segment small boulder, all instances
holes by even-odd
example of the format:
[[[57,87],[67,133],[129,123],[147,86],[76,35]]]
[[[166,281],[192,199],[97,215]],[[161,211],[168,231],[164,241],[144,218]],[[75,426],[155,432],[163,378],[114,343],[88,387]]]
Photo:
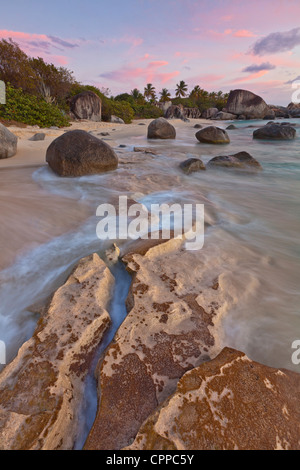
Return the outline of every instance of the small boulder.
[[[12,157],[17,153],[17,146],[18,138],[3,125],[0,122],[0,159],[4,159]]]
[[[111,123],[120,124],[125,124],[124,120],[116,116],[112,115],[110,121]]]
[[[220,111],[222,112],[218,112],[214,118],[216,120],[233,120],[237,119],[237,116],[233,114],[226,112]]]
[[[194,158],[190,158],[180,163],[180,165],[179,165],[181,169],[184,173],[189,174],[195,172],[201,171],[206,169],[204,164],[200,159]]]
[[[246,152],[240,152],[234,155],[224,156],[219,156],[215,157],[208,162],[207,166],[208,168],[219,167],[231,168],[246,169],[260,169],[262,168],[259,162]]]
[[[81,130],[74,130],[66,133],[54,140],[47,149],[46,160],[52,170],[60,176],[69,177],[75,177],[100,173],[108,171],[115,170],[118,166],[118,157],[110,146],[101,140],[90,134]]]
[[[27,140],[31,141],[41,141],[45,140],[46,134],[44,133],[38,133],[32,136],[32,137]]]
[[[227,130],[235,130],[238,128],[234,125],[233,124],[229,125],[226,129]]]
[[[210,126],[203,129],[202,129],[196,133],[196,137],[201,143],[218,144],[225,144],[230,143],[230,139],[226,131],[223,129],[214,126]]]
[[[201,129],[204,127],[200,124],[195,124],[194,127],[196,129]]]
[[[253,136],[254,139],[271,140],[290,140],[294,139],[296,135],[296,131],[293,127],[289,125],[285,125],[270,123],[265,126],[254,131]]]
[[[148,139],[175,139],[176,137],[176,131],[175,129],[166,119],[161,117],[152,121],[148,127]]]

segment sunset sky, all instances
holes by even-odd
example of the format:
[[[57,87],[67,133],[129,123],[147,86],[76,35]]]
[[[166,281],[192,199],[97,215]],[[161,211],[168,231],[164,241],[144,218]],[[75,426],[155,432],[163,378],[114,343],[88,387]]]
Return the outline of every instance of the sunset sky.
[[[113,95],[131,90],[136,87],[143,91],[145,85],[151,81],[159,92],[164,86],[173,93],[177,83],[184,79],[191,90],[196,84],[209,91],[228,91],[235,88],[248,89],[259,94],[270,104],[289,104],[293,92],[292,82],[300,77],[300,0],[90,0],[11,0],[1,2],[0,21],[0,38],[13,38],[28,55],[42,57],[48,62],[65,66],[74,72],[77,79],[84,83],[109,88]]]

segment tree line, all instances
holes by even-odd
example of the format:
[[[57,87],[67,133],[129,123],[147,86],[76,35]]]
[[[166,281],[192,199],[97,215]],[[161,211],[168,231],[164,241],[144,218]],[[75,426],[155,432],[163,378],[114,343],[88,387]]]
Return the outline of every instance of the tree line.
[[[172,99],[170,91],[164,87],[158,94],[153,84],[148,83],[142,92],[136,88],[129,93],[123,93],[116,96],[110,96],[110,90],[82,84],[77,81],[73,72],[65,67],[58,67],[53,64],[49,64],[39,57],[35,58],[30,57],[11,39],[1,39],[0,44],[0,77],[8,86],[8,102],[6,108],[0,106],[0,118],[11,117],[15,114],[25,121],[33,121],[31,117],[26,117],[30,111],[31,103],[36,107],[43,106],[43,116],[49,112],[57,120],[58,112],[62,114],[59,125],[66,124],[70,109],[69,105],[72,96],[86,90],[92,91],[102,98],[103,110],[103,120],[109,120],[112,114],[116,115],[128,122],[135,118],[155,118],[164,114],[158,104],[170,101],[174,104],[181,104],[187,107],[198,107],[202,111],[210,107],[221,109],[225,106],[228,96],[220,91],[209,93],[197,85],[189,93],[187,84],[182,79],[176,86],[175,95]],[[26,112],[23,117],[21,103],[26,102]],[[39,112],[35,109],[35,124],[39,119]],[[21,99],[20,89],[23,94]]]

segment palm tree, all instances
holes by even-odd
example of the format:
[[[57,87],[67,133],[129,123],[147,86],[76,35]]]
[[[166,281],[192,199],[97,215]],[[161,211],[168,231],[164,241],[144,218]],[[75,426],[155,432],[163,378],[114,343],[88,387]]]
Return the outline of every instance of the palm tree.
[[[185,97],[187,93],[188,87],[188,86],[182,79],[179,84],[175,85],[177,86],[176,91],[176,97]]]
[[[171,95],[169,91],[165,88],[164,87],[160,93],[160,102],[164,102],[162,103],[169,101],[171,99]]]
[[[132,89],[134,90],[131,90],[131,95],[135,101],[139,104],[143,104],[145,102],[143,94],[136,88]]]
[[[156,96],[155,95],[155,87],[150,83],[148,83],[144,89],[144,97],[150,101],[153,100],[155,100]]]
[[[199,85],[196,85],[193,89],[190,94],[190,98],[193,98],[197,100],[198,99],[202,96],[203,91],[200,87]]]

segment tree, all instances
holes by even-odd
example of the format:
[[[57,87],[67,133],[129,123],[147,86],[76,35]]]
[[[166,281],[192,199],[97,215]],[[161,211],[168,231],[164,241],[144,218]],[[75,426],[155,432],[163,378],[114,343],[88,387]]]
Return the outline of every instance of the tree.
[[[22,88],[25,92],[34,93],[36,90],[36,75],[34,70],[33,70],[28,57],[12,39],[7,40],[3,39],[0,42],[0,79],[16,88]]]
[[[136,103],[139,104],[144,104],[145,102],[145,100],[143,94],[136,88],[131,91],[131,95]]]
[[[165,102],[169,101],[171,99],[171,95],[169,91],[165,88],[164,87],[160,93],[160,102],[164,103]]]
[[[155,87],[150,83],[148,83],[144,89],[144,97],[149,101],[153,100],[152,101],[156,99],[155,92]]]
[[[196,100],[200,99],[204,90],[201,89],[199,85],[196,85],[193,89],[190,94],[190,98],[194,99],[195,100]]]
[[[72,87],[76,82],[71,71],[63,67],[57,67],[52,64],[47,64],[41,57],[29,59],[29,62],[36,75],[37,91],[47,102],[58,102],[66,98]]]
[[[185,97],[187,93],[188,87],[186,83],[182,80],[179,84],[176,85],[176,91],[175,93],[176,97]]]

